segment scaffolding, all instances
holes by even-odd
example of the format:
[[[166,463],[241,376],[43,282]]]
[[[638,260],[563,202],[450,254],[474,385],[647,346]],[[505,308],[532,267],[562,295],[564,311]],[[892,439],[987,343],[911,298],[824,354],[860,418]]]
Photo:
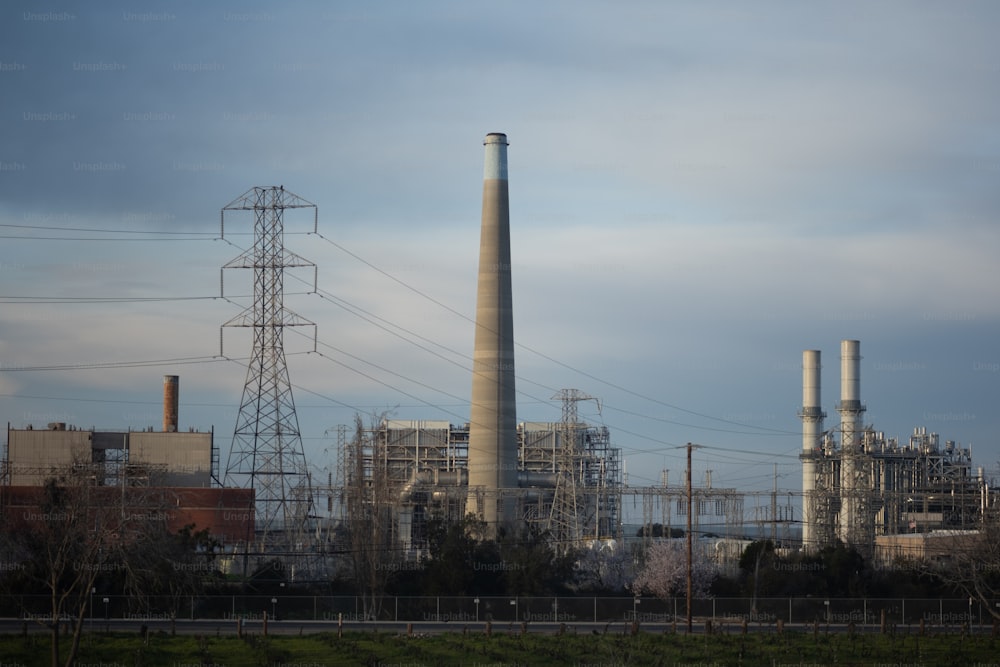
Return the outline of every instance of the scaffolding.
[[[468,505],[483,507],[487,503],[512,501],[519,519],[549,537],[551,545],[561,553],[593,540],[621,537],[622,472],[619,449],[612,446],[608,428],[579,422],[574,409],[567,410],[561,422],[525,422],[518,425],[518,487],[507,489],[468,488],[469,424],[456,425],[446,421],[381,419],[372,425],[359,425],[352,439],[339,430],[340,456],[336,481],[328,496],[337,499],[338,523],[347,527],[363,509],[378,506],[388,507],[391,519],[381,527],[407,560],[421,557],[427,546],[426,526],[430,519],[456,523],[475,510]],[[564,390],[564,407],[591,398],[575,390]]]
[[[905,446],[868,426],[860,432],[858,449],[846,452],[836,446],[833,432],[825,434],[823,447],[811,454],[816,471],[811,514],[802,519],[811,522],[817,544],[828,545],[838,540],[855,548],[864,555],[872,556],[876,536],[946,529],[967,529],[977,527],[982,517],[984,482],[981,474],[972,475],[971,451],[949,440],[941,447],[938,435],[922,427],[916,428]],[[852,523],[846,525],[840,521],[842,504],[851,501],[855,510]]]

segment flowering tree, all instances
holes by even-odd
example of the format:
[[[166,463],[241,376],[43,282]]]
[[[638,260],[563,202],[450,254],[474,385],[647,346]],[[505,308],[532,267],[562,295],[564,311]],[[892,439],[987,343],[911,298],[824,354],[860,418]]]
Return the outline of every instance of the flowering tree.
[[[582,590],[613,592],[620,592],[626,589],[628,581],[632,574],[633,559],[625,544],[614,541],[596,541],[576,553],[577,558],[574,568],[576,572],[576,583]]]
[[[647,550],[645,561],[639,569],[637,575],[629,587],[635,595],[650,594],[663,599],[680,595],[686,595],[687,585],[687,559],[686,546],[682,540],[670,540],[653,543]],[[707,595],[716,574],[715,568],[701,549],[694,549],[692,556],[692,569],[693,593],[695,597]]]

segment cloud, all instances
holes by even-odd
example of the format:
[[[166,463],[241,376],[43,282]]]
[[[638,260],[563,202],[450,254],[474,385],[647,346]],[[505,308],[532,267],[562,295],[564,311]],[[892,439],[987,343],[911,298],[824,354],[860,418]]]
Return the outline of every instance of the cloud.
[[[991,3],[761,4],[594,3],[513,3],[501,13],[458,2],[418,8],[408,3],[229,7],[177,4],[163,20],[127,19],[128,4],[80,9],[70,21],[25,20],[17,13],[4,25],[0,75],[10,100],[0,131],[0,221],[9,235],[109,238],[131,232],[205,233],[205,241],[4,240],[0,266],[7,296],[214,296],[221,266],[250,244],[248,219],[227,220],[227,241],[217,241],[220,208],[252,185],[281,185],[317,204],[322,236],[303,235],[302,220],[289,218],[288,248],[316,263],[323,295],[289,294],[286,305],[316,324],[322,355],[289,356],[307,439],[323,444],[327,427],[351,420],[351,408],[396,407],[409,418],[463,419],[470,379],[461,366],[472,346],[483,134],[503,130],[510,138],[514,299],[521,415],[542,420],[559,418],[549,390],[576,386],[620,408],[612,419],[618,441],[631,453],[706,436],[753,449],[784,448],[740,434],[711,431],[718,421],[671,409],[656,400],[706,415],[775,416],[761,423],[795,431],[800,349],[822,347],[831,366],[840,337],[858,337],[882,364],[916,360],[927,365],[916,384],[896,385],[901,374],[870,372],[872,412],[893,429],[908,429],[911,417],[967,405],[977,420],[943,422],[958,438],[987,442],[997,425],[979,405],[996,374],[966,370],[994,358],[988,332],[996,323],[998,138],[994,128],[1000,54],[992,30],[998,10]],[[226,293],[233,300],[48,305],[5,303],[0,353],[9,362],[72,363],[216,354],[220,325],[248,304],[249,272],[226,271]],[[161,367],[0,375],[12,394],[122,398],[150,389],[154,405]],[[181,366],[183,390],[196,423],[231,429],[246,371],[236,363]],[[7,403],[14,414],[96,414],[123,427],[131,413],[90,404],[19,400]],[[250,341],[226,330],[226,354],[245,356]],[[305,292],[312,275],[300,270],[285,279],[288,292]],[[312,342],[289,332],[290,351],[305,352]],[[40,227],[120,230],[110,235]]]

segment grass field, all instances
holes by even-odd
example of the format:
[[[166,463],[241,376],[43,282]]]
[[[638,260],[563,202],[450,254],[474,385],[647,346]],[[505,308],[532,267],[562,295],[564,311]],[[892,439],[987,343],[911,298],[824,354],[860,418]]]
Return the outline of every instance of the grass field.
[[[635,635],[609,634],[551,635],[496,632],[492,635],[452,633],[409,637],[386,633],[350,632],[339,638],[334,634],[295,636],[172,636],[152,633],[146,641],[134,634],[89,634],[84,637],[77,667],[167,666],[172,667],[220,666],[313,667],[320,665],[367,665],[383,667],[409,667],[443,665],[465,665],[483,667],[554,665],[617,667],[636,665],[658,665],[673,667],[699,667],[823,665],[982,667],[1000,664],[1000,639],[988,636],[894,634],[833,634],[785,631],[782,635],[765,633],[696,635],[639,633]],[[49,664],[49,639],[41,635],[17,636],[0,636],[0,667],[33,667]]]

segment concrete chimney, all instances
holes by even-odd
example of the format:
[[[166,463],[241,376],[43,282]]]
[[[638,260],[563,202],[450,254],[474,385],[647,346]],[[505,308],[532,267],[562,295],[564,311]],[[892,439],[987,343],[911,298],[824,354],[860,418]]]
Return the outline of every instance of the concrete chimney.
[[[163,432],[176,432],[178,428],[179,396],[179,376],[173,375],[165,375],[163,379]]]
[[[510,242],[507,158],[507,136],[501,133],[491,133],[486,136],[480,249],[474,346],[468,463],[469,475],[469,493],[466,512],[475,514],[487,523],[487,533],[495,535],[498,525],[514,521],[515,505],[511,490],[517,487],[517,448]]]
[[[802,421],[802,489],[803,493],[802,526],[802,537],[803,549],[808,550],[815,548],[815,529],[816,513],[814,493],[816,484],[816,460],[820,453],[824,414],[821,408],[821,352],[817,350],[804,350],[802,358],[802,407],[799,415]]]
[[[865,408],[860,399],[860,342],[856,340],[842,340],[841,345],[841,398],[837,406],[841,419],[841,481],[840,539],[848,545],[858,544],[859,531],[863,529],[859,495],[866,490],[858,488],[858,464],[857,455],[860,450]]]
[[[841,416],[841,447],[844,454],[856,453],[861,444],[860,438],[863,427],[863,415],[865,408],[860,401],[860,342],[856,340],[842,340],[841,345],[841,396],[837,408]]]

